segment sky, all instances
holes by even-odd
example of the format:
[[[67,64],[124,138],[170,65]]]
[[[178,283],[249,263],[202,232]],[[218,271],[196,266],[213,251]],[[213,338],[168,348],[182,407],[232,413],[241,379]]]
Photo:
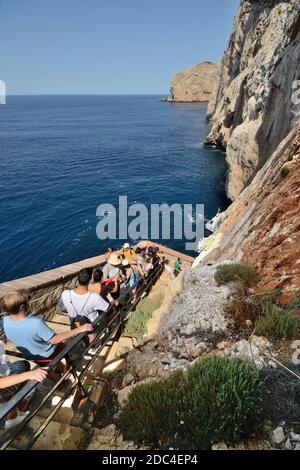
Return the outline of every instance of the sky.
[[[0,0],[0,34],[1,54],[0,79],[6,82],[8,94],[168,94],[170,81],[173,74],[197,63],[207,60],[219,62],[228,42],[234,17],[240,0]]]

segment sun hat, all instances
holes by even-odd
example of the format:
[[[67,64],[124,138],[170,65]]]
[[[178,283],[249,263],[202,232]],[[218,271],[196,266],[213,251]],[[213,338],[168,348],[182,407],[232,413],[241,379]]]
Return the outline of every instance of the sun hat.
[[[121,261],[118,254],[116,253],[112,253],[108,259],[108,263],[113,266],[117,266],[121,264]]]
[[[124,243],[123,248],[125,249],[129,249],[130,248],[130,244],[128,243]]]

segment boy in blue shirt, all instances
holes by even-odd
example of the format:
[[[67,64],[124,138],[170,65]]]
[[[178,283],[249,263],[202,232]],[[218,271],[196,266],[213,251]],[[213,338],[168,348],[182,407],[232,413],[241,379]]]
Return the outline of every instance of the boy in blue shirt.
[[[3,317],[0,321],[0,328],[10,342],[16,346],[22,354],[25,359],[31,360],[41,365],[45,366],[50,362],[62,351],[65,341],[83,332],[89,332],[93,329],[91,324],[86,324],[80,327],[65,333],[57,334],[40,318],[35,316],[29,316],[29,295],[24,291],[15,291],[5,295],[2,301],[2,307],[8,315]],[[57,376],[51,376],[51,371],[48,377],[57,380]]]

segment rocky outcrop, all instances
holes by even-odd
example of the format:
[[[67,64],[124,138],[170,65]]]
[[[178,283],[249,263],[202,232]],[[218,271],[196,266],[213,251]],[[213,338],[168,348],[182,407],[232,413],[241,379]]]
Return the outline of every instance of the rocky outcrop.
[[[176,74],[172,79],[170,91],[171,96],[168,101],[177,102],[206,102],[210,100],[214,88],[217,81],[218,71],[218,65],[211,62],[203,62]]]
[[[101,429],[94,428],[91,432],[89,438],[89,443],[86,450],[90,451],[99,450],[132,450],[146,450],[146,447],[139,447],[135,445],[133,441],[124,441],[122,436],[113,423]]]
[[[166,351],[171,351],[174,356],[190,360],[210,351],[227,330],[228,324],[225,318],[223,308],[226,303],[232,294],[232,290],[230,286],[217,286],[214,277],[216,268],[208,266],[199,266],[194,269],[187,271],[184,276],[183,290],[174,300],[169,310],[168,314],[161,319],[160,328],[158,332],[157,340],[162,348]]]
[[[206,263],[222,262],[226,260],[247,262],[255,266],[261,275],[261,281],[258,286],[259,290],[272,290],[277,287],[283,290],[285,296],[289,297],[295,290],[300,288],[300,127],[290,133],[273,154],[265,165],[257,174],[252,182],[223,215],[216,239],[211,249],[201,262]]]
[[[293,83],[300,78],[300,0],[241,0],[239,11],[234,23],[233,30],[228,47],[223,57],[220,69],[219,80],[208,108],[208,116],[213,126],[206,142],[226,149],[228,166],[227,192],[230,199],[235,200],[243,189],[272,154],[279,144],[291,130],[296,110],[292,97],[294,96]]]

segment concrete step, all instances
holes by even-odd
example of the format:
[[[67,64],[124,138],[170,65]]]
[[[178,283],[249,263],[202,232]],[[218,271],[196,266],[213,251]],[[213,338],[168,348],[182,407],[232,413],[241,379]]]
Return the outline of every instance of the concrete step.
[[[80,445],[85,433],[83,429],[65,424],[59,423],[55,421],[51,421],[33,446],[31,450],[76,450],[81,448]],[[44,421],[42,417],[35,416],[18,438],[12,444],[12,448],[20,449],[27,444],[28,440],[33,433]]]

